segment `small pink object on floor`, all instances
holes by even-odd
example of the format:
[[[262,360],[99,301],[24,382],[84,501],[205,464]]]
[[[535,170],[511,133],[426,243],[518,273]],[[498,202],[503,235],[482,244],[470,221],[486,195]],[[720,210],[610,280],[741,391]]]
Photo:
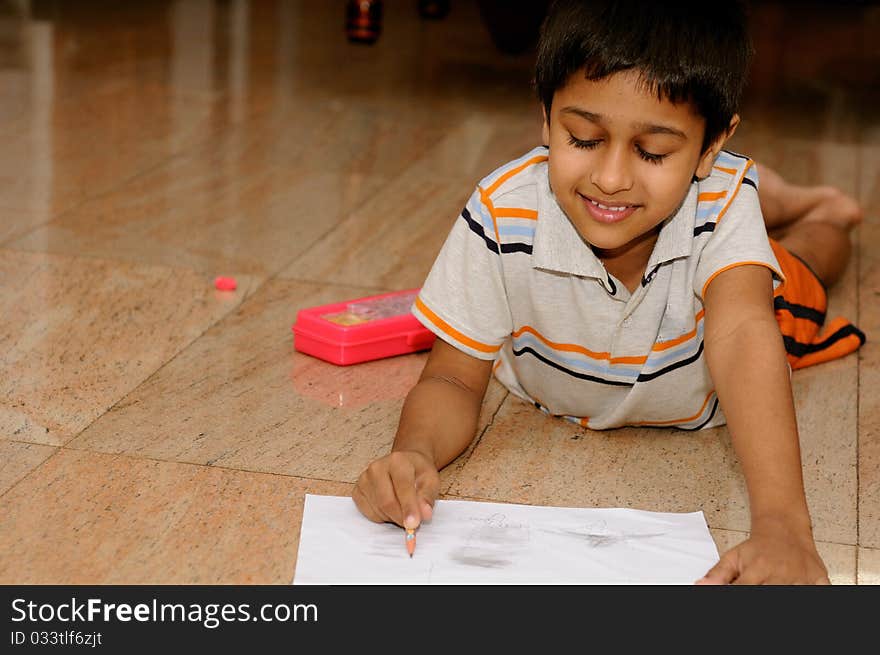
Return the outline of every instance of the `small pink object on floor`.
[[[217,290],[226,291],[234,291],[237,287],[237,283],[234,278],[230,277],[218,276],[220,277],[215,278],[214,285]]]

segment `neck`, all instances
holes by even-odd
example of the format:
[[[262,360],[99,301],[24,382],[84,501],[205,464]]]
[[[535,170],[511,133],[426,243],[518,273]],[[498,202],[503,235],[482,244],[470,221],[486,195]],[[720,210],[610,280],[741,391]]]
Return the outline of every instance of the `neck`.
[[[646,265],[661,230],[661,225],[657,225],[655,228],[637,237],[624,245],[611,249],[604,249],[593,246],[591,247],[595,255],[606,264],[620,263],[625,261],[630,262],[642,261],[642,266]]]

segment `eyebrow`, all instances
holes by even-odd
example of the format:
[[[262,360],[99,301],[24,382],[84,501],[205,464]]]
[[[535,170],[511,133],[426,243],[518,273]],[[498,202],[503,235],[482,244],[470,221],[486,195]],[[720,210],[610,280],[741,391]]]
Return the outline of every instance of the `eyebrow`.
[[[669,126],[649,123],[638,123],[633,125],[635,129],[641,132],[651,134],[666,134],[678,137],[686,140],[687,136],[680,130]],[[592,122],[600,125],[604,122],[602,114],[594,113],[578,107],[572,106],[568,106],[561,109],[561,113],[573,114]]]

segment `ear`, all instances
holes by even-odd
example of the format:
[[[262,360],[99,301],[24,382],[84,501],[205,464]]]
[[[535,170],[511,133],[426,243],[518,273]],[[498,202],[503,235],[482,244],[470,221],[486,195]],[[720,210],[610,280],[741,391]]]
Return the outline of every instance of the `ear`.
[[[546,109],[546,107],[542,106],[543,123],[542,132],[542,143],[548,147],[550,143],[550,138],[549,121]]]
[[[717,156],[725,144],[733,135],[740,122],[740,118],[738,114],[734,114],[727,129],[718,136],[707,148],[705,152],[701,155],[695,174],[698,179],[704,179],[710,175],[712,166]]]

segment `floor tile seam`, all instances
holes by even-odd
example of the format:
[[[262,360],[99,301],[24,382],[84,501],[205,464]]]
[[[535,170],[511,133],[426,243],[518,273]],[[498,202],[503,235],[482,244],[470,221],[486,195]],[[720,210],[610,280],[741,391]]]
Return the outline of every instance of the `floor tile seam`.
[[[243,473],[262,476],[278,477],[287,479],[334,484],[354,485],[356,481],[298,475],[287,473],[213,464],[176,459],[172,459],[134,454],[129,452],[114,452],[78,446],[70,444],[55,447],[59,450],[108,456],[115,458],[123,458],[127,460],[165,464],[170,464],[236,473]]]
[[[161,269],[175,273],[190,273],[212,279],[216,273],[216,269],[209,270],[191,266],[177,266],[128,258],[86,253],[72,253],[50,249],[37,250],[0,244],[0,255],[4,252],[39,255],[47,255],[72,260],[76,260],[84,262],[95,262],[111,264],[127,265],[136,268],[148,268]],[[255,279],[262,279],[264,283],[270,279],[270,274],[265,272],[231,271],[231,275],[245,276]],[[253,291],[262,286],[261,282]],[[271,277],[277,274],[272,273]]]
[[[78,438],[94,424],[117,407],[123,401],[152,379],[184,353],[216,326],[220,324],[256,294],[269,280],[265,279],[257,283],[253,289],[249,289],[249,293],[238,304],[230,306],[228,310],[219,316],[191,339],[185,343],[165,361],[160,364],[151,372],[126,391],[80,430],[68,438],[61,447],[66,447],[73,441]],[[192,269],[168,269],[173,271],[178,270],[187,270],[192,271]]]
[[[87,195],[79,199],[38,225],[26,227],[0,243],[0,248],[8,248],[13,242],[23,239],[32,233],[44,228],[61,219],[81,209],[90,203],[103,199],[115,193],[130,183],[165,166],[176,159],[186,155],[182,152],[177,152],[165,156],[135,173],[111,185],[105,189],[93,195]],[[21,208],[9,210],[12,211],[23,211]]]
[[[495,419],[511,392],[505,390],[503,396],[486,424],[475,437],[463,453],[464,457],[461,461],[457,458],[454,464],[456,470],[452,473],[451,478],[445,488],[447,493],[452,489],[461,473],[467,465],[485,434],[494,424]]]
[[[295,276],[289,277],[279,273],[270,278],[274,282],[287,282],[337,288],[350,288],[360,290],[373,294],[378,294],[390,292],[397,289],[384,285],[375,285],[355,284],[337,281],[330,281],[301,276]]]
[[[862,358],[857,355],[855,364],[856,370],[855,419],[856,426],[855,453],[855,478],[856,486],[855,519],[855,540],[858,545],[861,540],[861,506],[862,500],[860,470],[860,445],[862,433],[861,428],[862,423],[861,416],[862,407],[860,401],[861,396]],[[855,314],[854,318],[856,326],[860,325],[860,320],[862,312],[862,290],[861,279],[862,263],[861,250],[863,243],[861,229],[857,228],[855,232],[856,246],[853,250],[853,264],[855,268],[856,291]],[[861,204],[862,192],[862,175],[858,173],[855,177],[856,194],[855,198]],[[855,153],[857,171],[863,171],[863,148],[859,147]],[[859,560],[857,547],[856,552],[856,584],[858,584],[859,570],[858,564]],[[860,121],[857,130],[859,138],[863,129]]]
[[[0,494],[0,500],[13,490],[23,483],[27,479],[45,466],[47,462],[57,456],[63,447],[61,446],[46,446],[49,447],[55,448],[55,452],[52,453],[38,464],[33,467],[7,489]],[[20,443],[30,443],[28,442],[17,442]],[[46,445],[44,444],[35,444],[38,445]]]
[[[305,246],[300,249],[298,253],[287,260],[282,261],[277,268],[277,270],[269,274],[266,281],[272,281],[306,254],[315,249],[324,239],[329,237],[346,218],[342,218],[339,223],[335,224],[322,233]]]
[[[189,141],[185,139],[180,148],[173,149],[170,153],[163,155],[138,171],[112,184],[97,194],[84,196],[63,209],[46,221],[18,232],[8,239],[0,243],[0,247],[25,237],[35,231],[43,228],[90,203],[110,196],[137,179],[161,169],[174,161],[195,155],[200,150],[212,143],[213,137],[207,136],[203,138],[195,138]],[[261,111],[253,115],[244,117],[229,124],[229,128],[236,128],[246,124],[249,120],[259,116],[265,112]],[[205,102],[211,103],[219,101],[229,92],[225,91],[211,99],[194,96]],[[21,208],[12,208],[0,206],[0,209],[7,209],[11,211],[22,211]],[[192,96],[194,92],[183,92]]]

